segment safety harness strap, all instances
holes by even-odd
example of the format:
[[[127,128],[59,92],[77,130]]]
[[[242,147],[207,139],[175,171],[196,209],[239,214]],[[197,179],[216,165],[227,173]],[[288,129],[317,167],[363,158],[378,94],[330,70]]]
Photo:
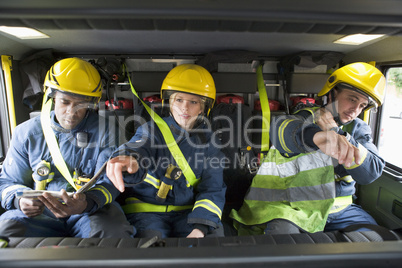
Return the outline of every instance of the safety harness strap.
[[[269,142],[270,136],[269,138],[270,120],[270,111],[269,102],[264,81],[262,69],[262,65],[259,65],[259,66],[256,71],[257,77],[257,82],[259,95],[260,99],[262,114],[262,125],[261,148],[261,152],[267,152],[269,149]],[[261,160],[264,156],[264,153],[261,154]]]
[[[59,146],[54,133],[51,127],[50,113],[52,106],[52,100],[50,97],[48,100],[48,96],[46,93],[43,98],[42,111],[40,116],[43,133],[51,155],[53,159],[54,163],[56,167],[60,172],[63,176],[74,189],[77,190],[77,188],[70,173],[61,153]]]
[[[8,119],[10,124],[10,128],[9,130],[12,136],[12,134],[17,124],[16,123],[16,119],[14,103],[14,96],[12,84],[12,57],[7,55],[1,55],[1,64],[0,68],[4,74],[4,78],[6,93],[8,109],[7,108],[8,115]]]
[[[145,212],[159,212],[164,213],[162,212],[180,211],[189,209],[193,209],[193,205],[176,206],[170,205],[160,205],[142,202],[142,201],[136,198],[132,197],[133,198],[127,198],[126,201],[126,205],[123,205],[122,207],[126,215],[127,214]]]
[[[176,162],[182,171],[185,177],[189,183],[193,186],[197,183],[197,179],[195,175],[181,151],[175,140],[171,131],[167,123],[140,98],[132,84],[131,79],[129,74],[128,77],[132,92],[142,103],[145,108],[160,130],[167,145],[170,151]]]

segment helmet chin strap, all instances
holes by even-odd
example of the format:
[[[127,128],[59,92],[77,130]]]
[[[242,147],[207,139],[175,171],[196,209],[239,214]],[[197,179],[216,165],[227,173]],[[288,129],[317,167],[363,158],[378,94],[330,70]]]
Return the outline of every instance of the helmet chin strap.
[[[340,119],[340,117],[335,104],[335,97],[334,90],[332,90],[328,93],[330,94],[331,102],[332,109],[330,111],[333,116],[334,120],[337,124],[338,126],[342,126],[347,124],[351,122],[342,123]],[[328,101],[322,106],[324,107],[328,105],[329,104]]]
[[[337,124],[338,126],[342,126],[343,124],[340,120],[339,114],[336,107],[335,102],[335,97],[334,90],[331,90],[330,95],[331,93],[331,98],[332,110],[331,112],[333,116],[334,120]]]

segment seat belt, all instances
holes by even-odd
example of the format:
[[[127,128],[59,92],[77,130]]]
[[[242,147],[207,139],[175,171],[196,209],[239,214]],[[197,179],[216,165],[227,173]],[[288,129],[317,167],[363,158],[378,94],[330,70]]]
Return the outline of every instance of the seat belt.
[[[262,113],[262,125],[261,144],[260,163],[268,151],[270,147],[269,145],[270,141],[269,133],[270,127],[270,111],[269,102],[264,81],[262,69],[263,65],[261,63],[256,70],[257,78],[257,83],[260,100]]]
[[[74,181],[70,173],[62,155],[61,154],[59,146],[52,128],[51,127],[50,111],[51,111],[53,100],[52,102],[52,98],[48,98],[48,94],[44,94],[43,102],[42,107],[40,118],[41,120],[41,124],[45,139],[47,144],[54,163],[56,167],[72,187],[77,191],[78,189],[74,182]]]
[[[145,108],[160,130],[167,145],[170,152],[178,165],[182,171],[188,183],[193,186],[197,183],[197,179],[194,173],[188,163],[182,152],[177,144],[169,127],[165,121],[154,111],[139,97],[131,81],[130,75],[128,74],[129,83],[133,94],[140,100]]]

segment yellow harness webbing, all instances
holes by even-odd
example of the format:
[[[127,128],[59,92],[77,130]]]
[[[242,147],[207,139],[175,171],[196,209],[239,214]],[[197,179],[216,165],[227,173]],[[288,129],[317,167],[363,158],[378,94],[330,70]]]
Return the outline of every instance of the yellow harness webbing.
[[[70,173],[66,164],[61,154],[59,146],[54,133],[51,127],[50,113],[52,106],[52,100],[50,97],[48,100],[48,96],[49,95],[45,94],[43,100],[42,108],[40,117],[43,133],[51,155],[54,163],[56,167],[60,172],[63,176],[74,189],[77,190],[77,188]]]
[[[258,92],[259,92],[260,101],[262,113],[262,123],[261,146],[261,152],[267,152],[269,149],[269,143],[270,139],[269,135],[270,125],[270,111],[269,102],[264,81],[262,69],[262,65],[259,65],[259,66],[256,71],[257,77]],[[263,158],[264,154],[265,153],[261,153],[261,159]]]
[[[160,205],[142,202],[142,201],[136,198],[133,197],[131,198],[126,199],[127,204],[122,206],[123,211],[127,214],[135,213],[148,212],[164,212],[179,211],[191,209],[193,208],[193,205],[176,206],[172,205]]]
[[[145,108],[160,130],[167,145],[170,151],[178,166],[179,166],[190,185],[194,186],[197,182],[197,178],[191,168],[176,142],[170,129],[166,122],[141,99],[138,95],[131,81],[130,74],[128,77],[132,92],[142,103]]]

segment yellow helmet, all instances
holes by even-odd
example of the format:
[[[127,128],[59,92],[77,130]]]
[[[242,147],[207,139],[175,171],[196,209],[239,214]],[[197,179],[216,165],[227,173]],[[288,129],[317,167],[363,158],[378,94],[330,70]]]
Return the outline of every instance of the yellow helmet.
[[[170,71],[165,78],[162,84],[161,91],[161,96],[162,100],[169,99],[170,95],[175,92],[180,92],[198,95],[205,100],[206,113],[209,114],[210,109],[212,108],[215,101],[216,95],[216,90],[214,81],[211,74],[203,67],[195,64],[183,64],[177,66]]]
[[[346,88],[348,86],[372,99],[375,103],[369,103],[369,105],[364,109],[367,110],[376,106],[381,106],[384,100],[385,92],[385,87],[386,81],[384,75],[375,67],[367,63],[361,62],[356,62],[345,66],[334,71],[332,75],[328,79],[325,85],[322,89],[318,94],[318,96],[324,96],[339,84],[346,84]]]
[[[87,99],[92,102],[98,103],[102,96],[102,84],[100,75],[96,68],[86,61],[78,58],[66,58],[55,63],[47,73],[44,83],[44,92],[50,96],[56,91],[60,91],[65,93],[88,97]]]

